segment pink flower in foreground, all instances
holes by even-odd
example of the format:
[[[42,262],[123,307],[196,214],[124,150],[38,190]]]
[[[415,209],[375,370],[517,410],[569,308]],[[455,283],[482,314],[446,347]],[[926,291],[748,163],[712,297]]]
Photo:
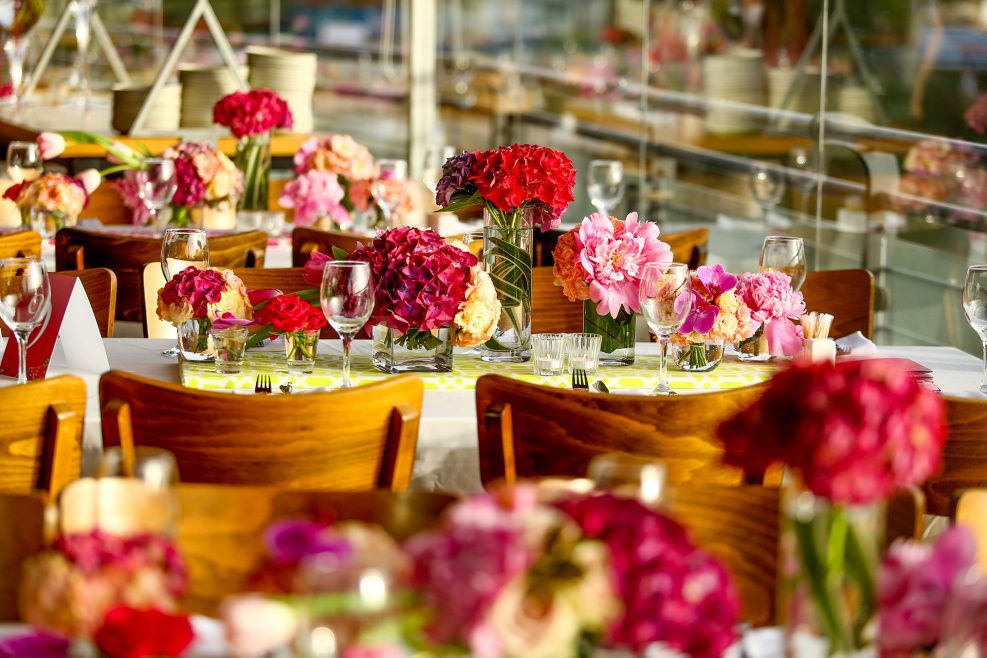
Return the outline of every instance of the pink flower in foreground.
[[[597,312],[601,315],[610,315],[615,318],[622,309],[628,312],[640,312],[638,294],[641,275],[646,264],[653,263],[672,263],[671,247],[659,240],[659,227],[651,222],[639,223],[637,213],[630,213],[624,222],[613,220],[599,213],[594,213],[583,220],[578,230],[577,245],[580,263],[588,274],[590,298],[597,303]]]

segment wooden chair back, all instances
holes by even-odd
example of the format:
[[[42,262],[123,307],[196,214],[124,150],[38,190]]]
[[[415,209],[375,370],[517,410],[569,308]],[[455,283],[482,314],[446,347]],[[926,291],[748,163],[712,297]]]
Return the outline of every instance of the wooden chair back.
[[[340,248],[347,253],[351,253],[358,245],[369,243],[374,237],[360,234],[337,231],[330,231],[308,227],[296,227],[292,233],[292,266],[302,268],[309,259],[310,254],[314,251],[325,254],[332,254],[332,247]]]
[[[93,268],[84,270],[79,270],[55,273],[54,276],[67,276],[77,278],[81,281],[93,310],[102,337],[113,337],[114,330],[117,294],[117,279],[115,274],[112,270],[105,268]]]
[[[22,568],[26,559],[36,554],[45,547],[45,500],[43,496],[36,494],[0,494],[0,521],[5,529],[0,538],[0,622],[20,622],[19,605],[19,594],[22,577]]]
[[[835,318],[829,335],[834,338],[839,338],[859,331],[868,338],[872,336],[874,317],[874,277],[867,269],[847,269],[809,272],[801,289],[806,305],[807,310],[832,314]]]
[[[31,230],[22,230],[8,233],[0,233],[0,259],[6,258],[25,257],[29,257],[40,258],[42,245],[41,235]]]
[[[694,542],[722,561],[733,577],[741,598],[741,620],[754,626],[770,626],[777,623],[776,589],[778,558],[780,505],[781,491],[777,488],[754,486],[690,485],[676,486],[669,495],[668,511],[687,528]]]
[[[923,486],[929,514],[948,515],[955,500],[963,490],[977,488],[987,488],[987,400],[947,396],[947,436],[943,456],[943,464],[939,473],[928,480]]]
[[[61,271],[105,267],[114,271],[118,280],[117,319],[138,322],[144,318],[144,308],[142,302],[142,270],[145,264],[160,261],[161,237],[138,236],[89,231],[73,228],[61,229],[56,235],[56,270]],[[214,235],[209,238],[210,264],[220,267],[263,267],[268,235],[260,230],[241,233]]]
[[[976,488],[961,492],[954,501],[953,516],[957,524],[965,526],[972,531],[977,541],[978,561],[982,569],[987,570],[987,488]]]
[[[85,382],[77,377],[65,375],[43,380],[36,380],[23,385],[0,388],[0,407],[3,411],[3,421],[0,425],[0,492],[18,494],[40,491],[55,495],[68,483],[79,477],[81,467],[82,441],[87,398]]]
[[[503,479],[510,483],[519,478],[560,476],[579,477],[584,476],[591,458],[601,454],[614,453],[659,460],[666,464],[670,484],[697,483],[737,484],[745,479],[742,471],[721,464],[722,448],[715,436],[716,425],[747,406],[762,394],[763,387],[757,386],[700,394],[657,398],[648,396],[602,395],[535,385],[496,375],[484,375],[476,383],[476,401],[479,441],[481,479],[486,484]],[[749,479],[760,479],[764,474],[751,474]]]
[[[691,270],[706,264],[708,252],[709,232],[708,228],[698,228],[675,232],[662,233],[660,239],[668,244],[672,250],[674,262],[685,263]]]
[[[244,484],[343,491],[376,488],[407,489],[411,478],[423,395],[422,379],[408,375],[357,388],[323,393],[247,396],[199,391],[112,370],[101,377],[100,386],[104,446],[121,446],[126,455],[135,445],[164,448],[174,453],[182,481],[224,484]]]
[[[177,339],[177,329],[171,323],[161,320],[157,315],[157,293],[166,283],[160,262],[148,262],[141,268],[141,306],[143,310],[141,317],[142,328],[144,337],[155,339]]]
[[[583,331],[583,303],[569,301],[561,287],[555,286],[552,266],[542,266],[532,268],[532,333],[578,333]]]

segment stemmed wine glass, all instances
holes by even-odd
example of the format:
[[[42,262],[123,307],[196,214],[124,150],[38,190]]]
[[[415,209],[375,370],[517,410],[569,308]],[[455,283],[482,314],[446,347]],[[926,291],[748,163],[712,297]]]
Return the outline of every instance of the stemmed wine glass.
[[[0,30],[3,34],[3,50],[8,60],[10,81],[13,89],[12,99],[14,104],[19,104],[24,91],[24,67],[29,47],[29,39],[28,34],[44,13],[45,0],[0,0]]]
[[[623,165],[620,161],[606,160],[592,160],[589,166],[588,181],[588,193],[592,203],[600,213],[607,215],[622,199],[624,192],[624,185]]]
[[[8,177],[15,183],[28,182],[38,179],[43,171],[43,164],[39,148],[36,142],[14,141],[8,145],[6,160]]]
[[[383,212],[387,227],[392,227],[394,223],[394,213],[404,197],[404,182],[407,176],[407,162],[399,159],[380,159],[378,163],[378,174],[371,186],[371,194]]]
[[[457,155],[457,151],[456,147],[449,145],[443,146],[430,146],[426,148],[425,154],[422,180],[426,187],[432,192],[433,199],[436,193],[438,183],[441,178],[443,166],[448,159]]]
[[[336,331],[342,339],[343,351],[342,388],[348,388],[352,386],[350,379],[350,352],[353,338],[368,320],[374,308],[374,289],[369,266],[366,262],[352,261],[330,261],[325,266],[320,294],[321,307],[329,323]]]
[[[792,289],[798,291],[804,283],[807,271],[805,252],[803,239],[799,237],[783,236],[766,236],[760,253],[759,272],[781,272],[790,275]]]
[[[659,382],[653,393],[655,395],[675,395],[668,384],[667,356],[669,339],[683,324],[692,307],[692,295],[688,265],[680,263],[665,265],[650,262],[643,270],[639,292],[639,299],[641,311],[651,330],[657,336],[660,346]]]
[[[751,167],[750,189],[756,201],[760,204],[762,211],[762,217],[766,223],[769,222],[772,209],[778,204],[785,190],[785,180],[782,171],[773,165],[763,162],[754,162]]]
[[[968,268],[962,295],[964,313],[968,322],[981,338],[983,346],[983,368],[982,379],[979,389],[981,393],[987,394],[987,265],[979,265]]]
[[[209,248],[205,230],[193,228],[179,228],[173,227],[165,230],[162,240],[162,246],[160,263],[163,275],[166,282],[171,280],[175,274],[190,266],[194,266],[200,269],[205,269],[209,267]],[[160,352],[164,356],[178,356],[179,350],[177,346]]]
[[[147,208],[150,216],[148,224],[161,229],[159,214],[171,201],[177,189],[176,170],[174,161],[168,159],[154,158],[149,158],[142,169],[135,172],[135,178],[140,199]]]
[[[18,384],[27,383],[27,350],[29,337],[33,330],[43,323],[50,312],[51,298],[49,281],[44,263],[36,258],[8,258],[0,261],[0,317],[12,332],[19,348],[18,377]]]
[[[72,76],[74,84],[79,91],[81,104],[85,106],[89,104],[90,96],[90,75],[88,51],[91,40],[91,19],[97,0],[70,0],[71,8],[75,21],[75,30],[77,45],[77,52]]]

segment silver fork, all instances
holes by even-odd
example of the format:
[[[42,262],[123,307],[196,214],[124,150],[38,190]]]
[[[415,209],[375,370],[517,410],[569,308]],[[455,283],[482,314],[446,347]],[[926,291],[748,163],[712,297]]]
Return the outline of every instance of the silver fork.
[[[271,377],[268,375],[257,375],[255,382],[255,394],[271,394],[272,390]]]
[[[574,369],[572,372],[572,389],[581,390],[588,390],[589,388],[588,378],[586,370],[582,369]]]

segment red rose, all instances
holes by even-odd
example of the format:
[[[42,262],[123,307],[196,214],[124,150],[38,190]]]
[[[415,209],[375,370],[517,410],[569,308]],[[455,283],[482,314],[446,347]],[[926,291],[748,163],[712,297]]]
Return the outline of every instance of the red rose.
[[[22,182],[10,186],[3,194],[3,198],[12,201],[16,203],[19,197],[22,190],[27,183],[26,182]]]
[[[295,294],[288,294],[275,297],[256,313],[255,318],[259,323],[272,325],[277,333],[291,333],[304,330],[315,330],[320,329],[326,325],[326,319],[321,310],[316,308]]]
[[[94,637],[94,642],[98,649],[109,658],[141,658],[162,657],[169,658],[179,656],[189,647],[194,639],[194,632],[188,617],[183,615],[173,615],[154,609],[142,610],[121,606],[110,610]]]

